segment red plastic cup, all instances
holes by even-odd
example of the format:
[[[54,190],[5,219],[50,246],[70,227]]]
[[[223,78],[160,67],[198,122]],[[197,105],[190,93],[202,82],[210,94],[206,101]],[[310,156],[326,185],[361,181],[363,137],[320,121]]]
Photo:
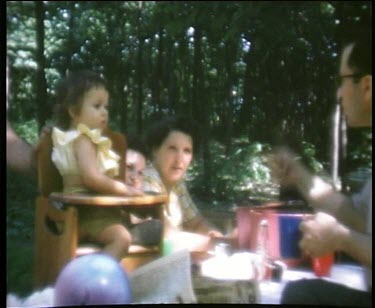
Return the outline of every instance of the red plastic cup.
[[[335,254],[331,253],[326,255],[312,258],[312,264],[313,270],[316,276],[320,277],[325,276],[330,276],[331,270],[331,268],[334,262],[334,255]]]

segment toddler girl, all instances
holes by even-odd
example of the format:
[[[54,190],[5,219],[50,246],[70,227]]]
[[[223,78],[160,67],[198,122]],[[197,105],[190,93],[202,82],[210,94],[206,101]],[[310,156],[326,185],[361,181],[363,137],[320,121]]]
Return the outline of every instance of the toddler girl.
[[[95,73],[88,71],[79,71],[68,75],[61,83],[57,90],[57,106],[56,121],[57,127],[53,127],[52,134],[53,145],[52,160],[63,177],[64,193],[93,193],[123,195],[129,196],[142,195],[141,191],[113,178],[119,174],[119,155],[111,150],[111,140],[101,134],[108,124],[108,102],[109,96],[105,80]],[[132,239],[126,228],[122,225],[120,208],[105,208],[90,206],[78,207],[79,215],[79,239],[91,241],[104,245],[103,250],[119,260],[126,253]]]

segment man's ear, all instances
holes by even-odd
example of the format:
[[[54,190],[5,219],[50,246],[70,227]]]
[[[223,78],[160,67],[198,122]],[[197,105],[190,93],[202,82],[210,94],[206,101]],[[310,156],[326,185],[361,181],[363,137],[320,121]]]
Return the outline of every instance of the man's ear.
[[[361,81],[361,85],[363,93],[363,97],[367,105],[368,104],[372,104],[372,75],[367,75],[363,77]]]

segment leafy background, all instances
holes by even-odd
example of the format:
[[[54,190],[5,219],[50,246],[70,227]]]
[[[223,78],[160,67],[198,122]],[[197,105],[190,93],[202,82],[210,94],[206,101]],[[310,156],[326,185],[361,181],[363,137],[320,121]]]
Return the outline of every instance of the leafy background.
[[[104,74],[109,81],[111,97],[111,119],[113,128],[122,132],[142,134],[150,123],[166,114],[183,113],[193,115],[204,131],[202,149],[195,159],[187,178],[194,199],[200,208],[208,212],[224,211],[232,213],[235,206],[252,204],[278,198],[279,186],[272,181],[266,163],[267,155],[274,145],[281,140],[290,142],[311,169],[328,178],[331,171],[331,115],[335,105],[333,80],[337,70],[338,60],[339,40],[351,26],[366,19],[372,20],[372,1],[319,1],[315,2],[223,1],[197,2],[187,1],[6,1],[7,56],[10,66],[10,88],[8,117],[18,134],[32,145],[37,141],[39,129],[51,121],[55,86],[68,69],[89,68]],[[7,169],[6,226],[6,262],[7,292],[14,292],[22,296],[27,295],[32,289],[34,208],[37,191],[36,177],[17,174]],[[348,129],[344,135],[350,140],[347,145],[341,144],[340,179],[343,189],[348,192],[357,190],[372,168],[372,131],[368,129]]]

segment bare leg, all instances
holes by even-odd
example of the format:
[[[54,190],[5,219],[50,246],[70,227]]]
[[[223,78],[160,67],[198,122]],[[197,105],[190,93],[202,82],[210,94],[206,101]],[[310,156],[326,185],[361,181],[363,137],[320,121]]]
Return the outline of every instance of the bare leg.
[[[112,225],[99,232],[95,238],[95,240],[105,245],[103,251],[120,260],[128,250],[131,240],[131,235],[123,225],[118,224]]]

